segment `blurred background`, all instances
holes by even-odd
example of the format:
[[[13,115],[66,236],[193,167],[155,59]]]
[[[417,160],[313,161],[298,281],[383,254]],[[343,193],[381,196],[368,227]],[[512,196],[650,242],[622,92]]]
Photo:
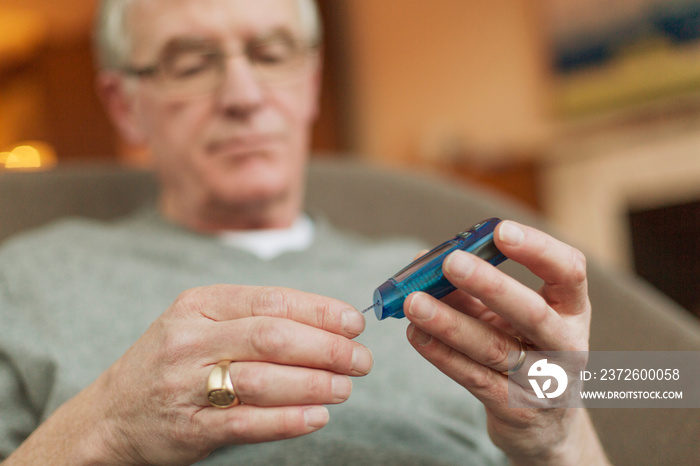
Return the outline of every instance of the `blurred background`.
[[[546,214],[568,240],[608,266],[639,274],[693,313],[700,316],[700,0],[500,0],[319,0],[326,27],[326,59],[322,113],[315,132],[314,149],[321,153],[347,153],[379,164],[447,174],[463,182],[479,184]],[[112,129],[94,93],[90,32],[95,0],[71,0],[70,5],[48,0],[0,0],[0,171],[39,169],[84,163],[115,163],[148,167],[148,154],[122,144]]]

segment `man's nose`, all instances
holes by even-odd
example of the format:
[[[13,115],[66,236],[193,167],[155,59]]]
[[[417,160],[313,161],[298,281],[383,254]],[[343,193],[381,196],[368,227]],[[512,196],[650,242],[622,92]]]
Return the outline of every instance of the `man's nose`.
[[[263,90],[256,76],[255,70],[245,57],[240,55],[231,57],[226,61],[225,68],[225,74],[223,84],[220,90],[220,101],[223,107],[226,112],[238,115],[246,115],[258,108],[261,104],[263,100]]]

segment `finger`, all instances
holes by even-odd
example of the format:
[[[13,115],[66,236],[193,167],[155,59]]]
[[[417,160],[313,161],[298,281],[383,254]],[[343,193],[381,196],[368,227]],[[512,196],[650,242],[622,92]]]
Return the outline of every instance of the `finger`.
[[[490,406],[497,406],[507,402],[507,377],[502,374],[475,361],[437,338],[433,338],[422,330],[412,323],[407,330],[409,341],[419,354],[445,374],[467,389],[488,408]]]
[[[256,362],[233,362],[230,366],[230,375],[235,394],[243,404],[268,407],[273,406],[336,404],[346,401],[350,396],[352,389],[352,381],[348,376],[337,374],[328,371]],[[205,390],[200,390],[197,394],[197,404],[203,407],[210,406]],[[213,366],[208,366],[197,376],[207,378]]]
[[[459,290],[456,290],[443,298],[442,301],[454,308],[459,310],[464,313],[507,331],[512,334],[511,325],[485,306],[477,299]],[[426,254],[429,250],[426,249],[419,252],[414,259],[415,260]]]
[[[428,335],[412,323],[409,327],[409,340],[416,350],[427,360],[448,376],[464,387],[483,403],[487,411],[506,422],[513,428],[522,427],[531,427],[532,416],[534,412],[531,408],[522,409],[509,406],[509,391],[515,387],[509,384],[507,376],[484,366],[473,360],[436,338],[430,339]],[[527,373],[525,367],[530,365],[526,362],[523,367],[521,374]],[[511,379],[517,385],[526,387],[516,380]],[[428,339],[427,343],[423,344],[417,343]]]
[[[417,338],[424,338],[420,341],[412,340],[416,344],[421,347],[430,342],[426,336],[430,336],[436,338],[459,353],[466,355],[469,359],[498,372],[503,372],[509,369],[509,353],[520,351],[520,342],[514,337],[498,329],[487,323],[466,315],[424,293],[413,293],[408,297],[406,307],[406,317],[417,327],[423,331],[424,335],[410,331],[409,338],[413,335]]]
[[[525,266],[545,282],[542,292],[547,302],[561,313],[578,314],[588,310],[588,299],[585,256],[578,250],[538,230],[510,221],[503,221],[497,227],[495,237],[497,247],[509,258]]]
[[[203,409],[196,413],[195,421],[202,426],[203,433],[209,443],[213,443],[218,446],[234,444],[246,444],[266,442],[292,438],[311,433],[327,425],[329,418],[328,409],[323,406],[258,407],[243,404],[229,409]]]
[[[479,299],[482,303],[511,324],[517,333],[532,342],[536,342],[540,347],[552,350],[568,348],[561,343],[568,331],[560,316],[545,301],[542,296],[476,256],[462,251],[456,251],[447,257],[443,265],[445,276],[459,289]]]
[[[339,300],[287,288],[242,286],[234,285],[212,285],[188,290],[180,295],[172,306],[173,312],[183,313],[187,316],[200,315],[215,321],[225,321],[254,316],[268,316],[289,319],[352,338],[358,335],[364,330],[365,320],[359,312],[351,306]]]
[[[244,361],[258,361],[328,370],[336,373],[355,376],[362,376],[370,372],[373,364],[372,354],[368,348],[348,338],[288,319],[269,317],[249,317],[232,321],[212,323],[207,329],[207,364],[215,363],[221,360]]]
[[[420,251],[414,256],[413,261],[414,261],[420,258],[429,252],[429,249],[423,249]]]
[[[441,301],[464,314],[488,323],[510,334],[515,333],[510,324],[495,313],[476,298],[460,290],[456,290],[440,300]]]

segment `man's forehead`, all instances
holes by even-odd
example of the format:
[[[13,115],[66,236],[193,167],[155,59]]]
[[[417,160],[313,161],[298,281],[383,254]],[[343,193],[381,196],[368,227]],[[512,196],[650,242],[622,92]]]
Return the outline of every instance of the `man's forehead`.
[[[176,37],[193,36],[215,37],[225,39],[243,39],[273,30],[285,29],[302,34],[300,15],[297,0],[140,0],[135,3],[129,13],[129,22],[132,42],[137,49],[152,49],[161,47],[168,41]]]

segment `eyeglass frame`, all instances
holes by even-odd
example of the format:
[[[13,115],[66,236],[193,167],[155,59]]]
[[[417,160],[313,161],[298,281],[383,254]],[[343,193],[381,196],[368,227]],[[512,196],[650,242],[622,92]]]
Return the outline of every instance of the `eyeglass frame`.
[[[309,40],[278,35],[251,40],[238,52],[226,51],[219,41],[208,39],[189,39],[180,41],[186,45],[212,44],[211,53],[217,57],[217,71],[220,75],[221,82],[209,89],[203,89],[199,92],[186,95],[193,96],[207,94],[214,92],[223,84],[225,77],[225,64],[226,60],[236,56],[243,56],[250,66],[256,69],[256,65],[249,52],[253,48],[262,47],[277,42],[289,44],[293,44],[299,59],[303,59],[305,65],[307,58],[318,54],[320,47],[320,42],[315,40]],[[164,73],[163,69],[167,64],[167,46],[161,51],[160,56],[154,64],[140,67],[130,66],[121,67],[118,71],[130,76],[142,79],[163,79]],[[294,73],[281,79],[263,79],[259,74],[255,77],[259,82],[270,83],[280,82],[294,78]],[[302,71],[303,66],[300,66],[298,72]]]

